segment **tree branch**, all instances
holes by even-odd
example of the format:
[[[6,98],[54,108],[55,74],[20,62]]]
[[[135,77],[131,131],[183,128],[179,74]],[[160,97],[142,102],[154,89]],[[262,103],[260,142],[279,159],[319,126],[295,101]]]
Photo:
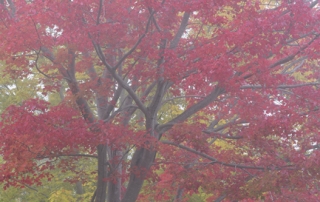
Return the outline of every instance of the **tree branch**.
[[[146,101],[145,100],[154,87],[156,86],[157,82],[158,81],[155,81],[149,85],[146,90],[142,93],[141,98],[142,101]]]
[[[59,68],[59,72],[64,76],[73,95],[76,97],[76,101],[77,105],[79,108],[84,119],[90,123],[94,123],[95,119],[93,113],[90,108],[87,102],[83,97],[79,95],[80,90],[78,86],[77,82],[75,79],[75,74],[74,76],[75,71],[74,67],[75,63],[75,57],[73,54],[70,62],[69,60],[69,63],[68,70],[64,69],[63,67]],[[43,46],[41,46],[40,50],[45,54],[45,58],[46,56],[53,64],[57,64],[54,56],[52,52],[47,48]],[[72,75],[68,74],[71,73]]]
[[[304,46],[295,53],[279,60],[273,64],[269,66],[269,68],[273,68],[277,66],[285,63],[290,61],[294,59],[294,57],[303,51],[311,45],[320,35],[320,34],[318,34]]]
[[[205,96],[195,95],[186,95],[184,96],[178,96],[170,98],[165,100],[161,103],[162,105],[166,103],[167,102],[169,102],[176,99],[180,99],[191,98],[205,98]]]
[[[220,138],[229,139],[235,140],[244,138],[242,137],[244,136],[231,136],[227,134],[223,134],[218,132],[211,132],[204,130],[206,131],[201,131],[209,135],[212,135],[212,137],[218,138],[222,139]]]
[[[315,86],[320,85],[320,83],[318,82],[310,82],[312,83],[307,83],[291,85],[280,85],[274,88],[281,89],[285,89],[296,88],[308,86]],[[245,86],[241,86],[240,89],[258,89],[267,88],[269,87],[264,87],[260,85],[243,85]]]
[[[190,152],[198,155],[202,157],[212,161],[210,164],[218,164],[223,165],[229,167],[244,169],[248,169],[261,170],[263,171],[268,170],[279,170],[283,169],[292,170],[296,168],[291,168],[294,166],[287,167],[289,166],[282,167],[278,167],[272,168],[268,167],[252,166],[243,165],[232,163],[225,163],[217,160],[217,159],[210,156],[206,154],[191,148],[187,147],[183,145],[172,142],[170,141],[164,140],[160,142],[164,144],[172,145]]]
[[[120,86],[125,89],[135,102],[139,108],[144,114],[148,113],[146,108],[138,97],[133,90],[115,71],[121,64],[136,48],[141,42],[142,40],[145,36],[149,29],[149,27],[154,13],[153,11],[148,20],[144,34],[140,36],[136,44],[119,60],[117,64],[113,67],[107,62],[99,44],[95,43],[95,42],[89,33],[89,36],[92,40],[92,42],[97,53],[100,59],[108,70],[117,81]]]
[[[146,108],[130,86],[120,77],[106,61],[106,60],[99,45],[100,44],[96,44],[92,39],[92,42],[98,55],[100,59],[108,70],[112,75],[114,79],[118,82],[118,84],[124,88],[133,99],[141,111],[145,114],[147,114],[148,113]]]
[[[9,178],[12,180],[23,185],[24,186],[40,194],[46,197],[50,197],[49,196],[40,192],[35,188],[32,187],[28,185],[13,178]]]
[[[11,0],[7,0],[8,3],[10,8],[11,13],[10,14],[12,18],[14,18],[16,13],[16,10],[14,2]]]
[[[310,5],[310,9],[311,8],[315,7],[318,3],[318,0],[313,1]]]
[[[123,56],[113,68],[113,70],[117,69],[126,58],[136,49],[148,32],[150,25],[152,19],[154,14],[154,11],[152,12],[151,13],[146,26],[145,31],[139,38],[137,42],[135,44],[128,52],[123,55]]]
[[[63,157],[78,157],[76,156],[81,157],[95,158],[99,158],[98,157],[97,155],[81,154],[61,154],[56,155],[42,156],[38,156],[35,158],[48,158]]]
[[[100,0],[99,3],[99,8],[96,22],[96,25],[99,25],[100,23],[100,18],[102,7],[103,1],[105,0]]]
[[[41,71],[40,68],[39,69],[37,62],[38,64],[38,62],[40,51],[38,52],[36,52],[37,58],[36,56],[35,62],[35,66],[38,72],[44,76],[48,78],[56,78],[51,76],[50,76]]]
[[[189,21],[190,14],[189,12],[185,12],[182,19],[180,26],[174,38],[170,44],[170,49],[172,49],[176,48],[182,36],[185,31],[188,24],[188,19]]]
[[[301,67],[302,67],[305,61],[308,57],[305,56],[305,57],[300,58],[295,61],[294,61],[285,68],[281,73],[282,74],[290,74],[294,72]],[[295,64],[300,63],[297,66],[292,69],[293,70],[287,71],[290,69],[295,65],[297,65]]]
[[[214,90],[202,100],[192,106],[176,117],[170,121],[164,124],[157,127],[157,131],[161,134],[170,129],[174,125],[177,123],[185,121],[188,118],[200,110],[208,105],[213,101],[220,95],[224,92],[224,89],[218,86],[216,86]]]

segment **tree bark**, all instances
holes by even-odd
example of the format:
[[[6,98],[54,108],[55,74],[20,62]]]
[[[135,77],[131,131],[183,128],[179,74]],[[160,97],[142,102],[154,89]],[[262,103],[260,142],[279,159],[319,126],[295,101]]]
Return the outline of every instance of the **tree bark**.
[[[115,181],[109,181],[108,184],[108,190],[107,201],[110,202],[120,202],[121,198],[121,177],[117,177]],[[114,175],[118,176],[122,174],[122,164],[121,160],[123,153],[123,152],[119,150],[116,150],[112,151],[112,158],[109,159],[114,159],[111,164],[111,168],[109,172],[109,175],[115,174]]]
[[[97,149],[98,151],[98,180],[97,187],[96,191],[95,202],[105,202],[106,196],[107,181],[106,180],[107,176],[106,165],[107,160],[106,151],[106,145],[98,145]]]
[[[181,202],[182,201],[182,197],[184,189],[182,188],[178,188],[177,193],[175,198],[175,202]]]
[[[145,148],[138,148],[135,152],[132,159],[130,168],[132,169],[131,171],[130,178],[126,192],[124,197],[121,202],[133,202],[137,200],[138,196],[143,184],[145,178],[154,160],[155,155],[157,151],[151,150],[149,150]]]

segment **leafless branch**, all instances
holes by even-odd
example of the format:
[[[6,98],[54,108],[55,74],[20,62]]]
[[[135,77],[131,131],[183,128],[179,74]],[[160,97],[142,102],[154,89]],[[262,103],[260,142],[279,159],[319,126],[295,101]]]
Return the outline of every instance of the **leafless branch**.
[[[213,101],[220,95],[224,92],[224,89],[218,86],[216,86],[213,91],[202,100],[192,106],[176,117],[170,121],[162,125],[158,126],[157,131],[162,134],[164,132],[168,130],[174,125],[177,123],[185,121],[188,118],[200,110],[208,105]]]
[[[10,13],[12,18],[14,18],[16,13],[16,10],[14,2],[11,0],[7,0],[8,3],[10,8],[11,13]]]
[[[183,96],[178,96],[167,99],[162,102],[162,105],[166,103],[167,102],[177,99],[193,98],[205,98],[205,96],[195,95],[187,95]]]
[[[94,202],[94,201],[96,197],[97,190],[97,188],[91,198],[90,202]]]
[[[189,12],[185,12],[182,19],[180,26],[174,38],[170,44],[170,49],[172,49],[176,48],[182,36],[185,31],[188,24],[189,19],[190,15],[190,13]]]
[[[142,41],[142,40],[146,35],[148,32],[150,25],[152,18],[153,20],[154,11],[152,11],[148,20],[147,23],[145,30],[145,32],[140,36],[138,40],[132,48],[126,53],[125,53],[115,66],[112,69],[113,71],[118,68],[125,59],[135,50]]]
[[[107,122],[111,120],[118,114],[123,111],[127,109],[138,109],[138,107],[134,105],[131,105],[127,106],[123,108],[121,108],[112,113],[108,118],[104,119],[104,122]]]
[[[35,188],[32,187],[28,185],[13,178],[9,178],[12,180],[23,185],[24,186],[32,190],[37,192],[42,195],[46,197],[50,197],[49,196],[40,192]]]
[[[46,74],[40,70],[37,63],[38,63],[38,62],[40,51],[38,52],[36,52],[37,58],[36,56],[35,62],[35,66],[38,72],[44,76],[48,78],[56,78],[51,76],[50,76]]]
[[[39,155],[38,154],[37,159],[42,158],[49,158],[64,157],[83,157],[94,158],[98,158],[98,156],[97,155],[81,154],[59,154],[55,155],[41,156]]]
[[[295,61],[294,61],[285,68],[281,73],[282,74],[290,74],[294,72],[298,69],[303,65],[305,61],[308,57],[304,56],[306,57],[302,57],[300,58]],[[298,63],[301,63],[299,64],[295,67],[292,70],[288,71],[290,69],[295,65]]]
[[[45,57],[49,59],[52,63],[57,64],[55,62],[55,58],[53,54],[47,47],[43,46],[41,46],[40,49],[44,54]]]
[[[230,120],[230,121],[225,124],[219,126],[215,128],[210,128],[208,127],[206,131],[207,132],[217,132],[226,128],[235,123],[236,123],[236,121],[238,118],[238,116],[235,116],[235,117]],[[242,123],[244,122],[239,122]]]
[[[281,89],[289,89],[302,87],[309,86],[315,86],[320,85],[320,83],[318,82],[312,82],[308,83],[299,84],[291,85],[280,85],[274,88]],[[245,86],[241,86],[240,89],[258,89],[267,88],[260,85],[243,85]]]
[[[314,32],[309,32],[309,33],[301,35],[299,37],[287,40],[286,43],[289,44],[293,42],[297,41],[303,38],[310,36],[314,34]]]
[[[318,3],[318,0],[313,1],[310,5],[310,9],[311,8],[315,7]]]
[[[39,51],[36,51],[34,50],[37,56],[36,57],[35,62],[35,66],[38,72],[48,78],[54,78],[56,77],[52,77],[48,75],[41,71],[39,67],[38,68],[38,63],[39,55],[41,51],[41,47]],[[41,45],[41,39],[37,29],[36,24],[32,17],[30,17],[32,21],[36,32],[38,37],[39,42]]]
[[[226,194],[222,194],[221,196],[217,198],[214,202],[221,202],[225,199],[227,195]]]
[[[198,155],[202,157],[212,161],[210,164],[218,164],[223,165],[229,167],[237,168],[242,169],[246,169],[263,170],[261,171],[270,170],[279,170],[284,169],[291,170],[296,169],[292,166],[273,167],[271,167],[251,166],[244,165],[232,163],[225,163],[217,160],[217,159],[210,156],[204,153],[191,148],[186,146],[169,141],[165,140],[164,140],[160,142],[164,144],[172,145],[190,152]]]
[[[147,23],[146,27],[145,32],[138,40],[134,47],[130,50],[119,60],[117,64],[113,67],[107,62],[99,44],[97,44],[91,36],[89,33],[89,36],[92,40],[92,42],[97,53],[100,59],[108,70],[112,75],[114,79],[118,82],[118,84],[124,88],[133,99],[139,108],[144,114],[148,113],[146,108],[133,90],[116,72],[116,68],[120,66],[120,65],[135,49],[140,43],[141,41],[145,36],[148,31],[152,17],[153,16],[150,16]]]
[[[223,134],[218,132],[216,132],[202,131],[205,133],[212,136],[213,137],[219,138],[222,139],[220,138],[226,139],[230,139],[234,140],[241,139],[244,137],[242,136],[232,136],[227,134]]]
[[[99,3],[99,8],[96,22],[97,26],[100,22],[100,18],[101,12],[103,5],[103,1],[105,0],[100,0]]]
[[[146,90],[142,93],[141,98],[141,100],[145,101],[145,100],[153,88],[156,86],[157,82],[158,81],[155,81],[149,85]]]
[[[294,59],[295,56],[299,54],[311,45],[315,40],[319,38],[320,34],[318,34],[305,45],[295,53],[288,56],[279,60],[273,64],[269,66],[269,68],[273,68],[279,65],[281,65]]]
[[[120,86],[119,86],[116,91],[109,105],[107,106],[106,115],[110,114],[111,112],[114,108],[121,94],[123,88]]]

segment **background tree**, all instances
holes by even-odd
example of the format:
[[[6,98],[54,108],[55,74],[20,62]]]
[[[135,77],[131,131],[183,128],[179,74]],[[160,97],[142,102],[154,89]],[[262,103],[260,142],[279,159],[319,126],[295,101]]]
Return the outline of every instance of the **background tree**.
[[[50,169],[56,167],[79,174],[73,180],[84,181],[77,163],[81,157],[97,159],[97,185],[91,201],[101,202],[105,200],[115,202],[144,201],[184,200],[198,191],[208,194],[207,201],[269,199],[282,201],[289,200],[318,200],[319,163],[318,159],[319,125],[318,116],[319,94],[318,85],[319,13],[316,1],[211,1],[207,0],[193,1],[104,1],[81,0],[77,1],[8,1],[1,1],[1,20],[0,31],[3,38],[0,60],[5,61],[9,73],[22,80],[31,76],[36,69],[42,76],[34,87],[40,87],[43,97],[26,101],[20,106],[11,106],[2,114],[1,141],[1,153],[5,162],[2,164],[0,180],[5,183],[5,187],[38,184],[44,179],[54,178]],[[63,100],[59,105],[50,106],[46,99],[49,92],[59,92]],[[149,180],[141,194],[139,195],[145,179]]]
[[[51,202],[64,200],[69,201],[87,201],[91,198],[94,186],[94,180],[96,176],[93,172],[95,167],[94,164],[88,165],[88,161],[83,161],[86,159],[81,159],[83,160],[76,162],[82,173],[82,177],[86,182],[82,185],[78,182],[73,182],[69,183],[69,179],[78,174],[68,171],[61,173],[61,169],[57,168],[50,171],[50,173],[56,177],[48,183],[45,179],[41,181],[41,186],[33,185],[28,185],[18,182],[19,187],[11,187],[0,193],[0,202],[15,201],[32,201],[36,202],[47,201]],[[8,74],[5,68],[6,64],[1,64],[1,74],[2,76],[0,82],[1,97],[0,101],[1,111],[2,112],[10,105],[22,105],[24,101],[30,99],[38,97],[44,98],[50,102],[50,105],[54,106],[61,101],[60,92],[54,93],[49,93],[47,97],[41,95],[41,85],[39,85],[39,77],[40,73],[35,70],[32,76],[22,79],[17,77],[20,75]],[[12,72],[15,69],[11,67]],[[0,163],[3,163],[2,157]]]

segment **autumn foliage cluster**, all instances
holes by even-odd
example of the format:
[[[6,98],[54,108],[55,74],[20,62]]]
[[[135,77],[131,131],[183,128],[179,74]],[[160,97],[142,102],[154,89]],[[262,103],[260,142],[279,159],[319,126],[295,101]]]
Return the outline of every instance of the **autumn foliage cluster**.
[[[197,197],[204,201],[320,201],[319,117],[320,91],[319,87],[320,13],[317,0],[155,0],[0,0],[0,63],[2,74],[14,80],[35,82],[29,88],[35,90],[35,94],[22,102],[9,106],[2,112],[0,128],[0,181],[5,189],[10,187],[27,188],[47,183],[56,178],[53,169],[74,173],[64,179],[66,183],[88,183],[88,179],[95,179],[94,188],[88,201],[103,202],[168,201],[192,201]],[[85,172],[85,166],[91,164],[95,166],[93,172]],[[12,90],[18,86],[12,85],[8,88]],[[60,99],[53,103],[53,96]]]

